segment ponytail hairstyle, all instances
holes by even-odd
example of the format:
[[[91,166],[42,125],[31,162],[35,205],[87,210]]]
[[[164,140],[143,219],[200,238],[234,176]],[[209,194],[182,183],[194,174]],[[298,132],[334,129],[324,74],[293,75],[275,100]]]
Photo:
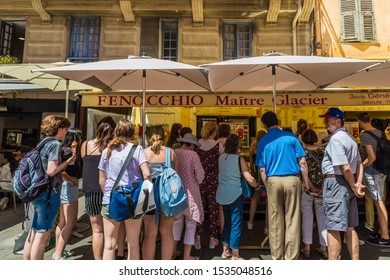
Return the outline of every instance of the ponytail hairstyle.
[[[207,122],[204,126],[201,131],[201,135],[202,139],[206,140],[209,139],[212,134],[217,131],[218,126],[217,125],[215,122]]]
[[[133,124],[128,120],[127,119],[123,119],[118,122],[114,131],[114,138],[109,142],[108,146],[107,159],[109,159],[113,150],[118,149],[121,145],[125,145],[129,142],[130,142],[134,135],[135,131]]]
[[[165,137],[165,132],[161,124],[157,126],[152,126],[151,129],[151,137],[149,138],[149,142],[152,143],[151,148],[154,154],[159,154],[163,142]]]

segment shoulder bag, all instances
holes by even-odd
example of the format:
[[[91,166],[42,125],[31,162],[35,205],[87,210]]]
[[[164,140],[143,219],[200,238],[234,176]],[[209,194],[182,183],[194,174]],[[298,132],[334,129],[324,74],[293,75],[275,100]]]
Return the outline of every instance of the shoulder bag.
[[[135,219],[142,218],[146,212],[156,209],[155,208],[153,189],[153,184],[148,180],[141,180],[130,185],[122,186],[118,186],[121,179],[126,168],[129,164],[138,145],[133,145],[118,175],[110,195],[109,213],[109,217],[118,222],[131,218]]]
[[[238,160],[239,168],[241,176],[241,182],[242,194],[244,198],[251,198],[252,196],[252,189],[251,187],[246,180],[243,175],[242,172],[240,160],[241,157],[239,155]]]

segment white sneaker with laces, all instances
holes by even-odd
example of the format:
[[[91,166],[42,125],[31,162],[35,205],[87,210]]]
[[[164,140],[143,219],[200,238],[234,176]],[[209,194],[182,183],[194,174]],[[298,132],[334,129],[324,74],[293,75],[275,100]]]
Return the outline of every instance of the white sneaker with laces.
[[[361,246],[365,244],[365,241],[359,239],[359,246]],[[346,237],[344,237],[343,242],[345,245],[347,244]]]
[[[247,229],[249,230],[253,230],[254,226],[253,223],[252,223],[248,221],[247,224]]]

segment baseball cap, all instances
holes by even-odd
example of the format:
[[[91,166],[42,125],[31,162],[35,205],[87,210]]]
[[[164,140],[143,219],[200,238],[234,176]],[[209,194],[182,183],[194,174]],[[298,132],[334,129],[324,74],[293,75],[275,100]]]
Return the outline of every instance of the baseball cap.
[[[343,120],[344,118],[344,112],[337,108],[333,107],[332,107],[328,109],[325,114],[321,115],[319,115],[319,117],[326,118],[338,118]]]

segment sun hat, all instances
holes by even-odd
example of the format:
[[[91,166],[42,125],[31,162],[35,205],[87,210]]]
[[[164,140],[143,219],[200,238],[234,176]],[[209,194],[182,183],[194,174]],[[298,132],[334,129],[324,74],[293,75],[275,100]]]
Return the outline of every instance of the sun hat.
[[[198,141],[196,137],[196,136],[191,133],[186,133],[182,138],[178,138],[177,141],[182,143],[186,143],[193,144],[199,148],[201,145]]]
[[[332,117],[344,120],[344,112],[337,108],[333,107],[332,107],[328,109],[325,114],[321,115],[319,115],[319,117],[326,118],[334,118]]]

